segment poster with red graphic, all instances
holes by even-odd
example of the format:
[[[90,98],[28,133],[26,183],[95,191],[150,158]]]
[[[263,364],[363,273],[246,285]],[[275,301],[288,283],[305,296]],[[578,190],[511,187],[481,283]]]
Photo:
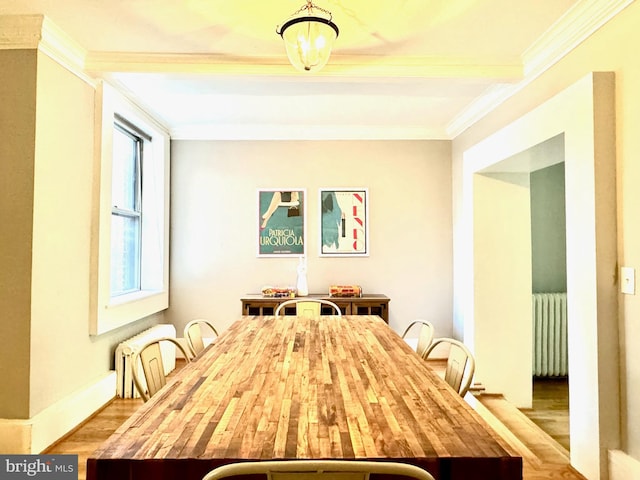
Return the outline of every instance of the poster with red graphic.
[[[369,203],[368,190],[364,188],[329,188],[320,190],[320,256],[369,256],[369,238],[368,217]]]

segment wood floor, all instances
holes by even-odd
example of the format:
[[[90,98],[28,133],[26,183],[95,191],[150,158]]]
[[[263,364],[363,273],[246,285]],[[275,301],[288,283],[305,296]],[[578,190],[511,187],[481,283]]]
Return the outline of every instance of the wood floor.
[[[568,379],[566,378],[559,378],[535,379],[533,385],[533,404],[532,409],[522,410],[531,420],[565,448],[568,452],[570,448],[569,443],[569,402]]]
[[[533,418],[546,423],[545,428],[555,429],[560,433],[564,427],[557,424],[565,421],[566,413],[555,405],[547,407],[558,400],[546,398],[552,395],[553,388],[562,390],[562,384],[552,385],[546,384],[533,391],[539,396],[534,402],[534,408],[525,414],[497,395],[481,395],[471,398],[470,403],[505,440],[515,453],[523,457],[523,480],[586,480],[569,466],[568,453],[566,447],[541,430],[534,422]],[[86,458],[105,440],[143,403],[141,399],[115,399],[76,430],[43,453],[77,454],[79,458],[79,480],[86,480]],[[559,440],[568,430],[568,419],[564,433],[558,434]]]
[[[568,389],[566,380],[534,382],[534,400],[532,409],[520,410],[508,402],[501,395],[481,395],[477,397],[478,403],[474,407],[523,459],[523,480],[554,480],[558,479],[571,480],[586,480],[583,476],[576,472],[569,464],[569,440]]]

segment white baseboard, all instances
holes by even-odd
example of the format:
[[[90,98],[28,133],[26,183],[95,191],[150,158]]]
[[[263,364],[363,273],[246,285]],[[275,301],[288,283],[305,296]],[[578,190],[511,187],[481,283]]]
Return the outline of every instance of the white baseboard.
[[[33,454],[40,453],[76,427],[116,396],[116,375],[114,371],[110,371],[84,388],[50,406],[30,419],[0,419],[0,451],[4,454]]]
[[[609,480],[621,480],[640,479],[640,461],[639,461],[620,450],[609,450],[608,454],[609,466]]]

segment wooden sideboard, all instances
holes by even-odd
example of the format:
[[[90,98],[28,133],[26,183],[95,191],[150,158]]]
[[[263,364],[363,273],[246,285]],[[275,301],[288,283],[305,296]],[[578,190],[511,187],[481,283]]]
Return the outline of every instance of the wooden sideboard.
[[[389,304],[390,300],[387,296],[380,294],[364,294],[360,297],[332,297],[326,294],[311,294],[305,297],[295,297],[298,298],[315,298],[329,300],[333,302],[339,306],[343,315],[379,315],[385,322],[389,323]],[[241,298],[242,306],[242,315],[255,315],[259,316],[274,315],[275,310],[280,303],[292,299],[289,297],[265,297],[260,294],[249,294]],[[295,314],[295,306],[290,309],[286,307],[285,314]],[[323,307],[322,314],[331,314],[330,309]]]

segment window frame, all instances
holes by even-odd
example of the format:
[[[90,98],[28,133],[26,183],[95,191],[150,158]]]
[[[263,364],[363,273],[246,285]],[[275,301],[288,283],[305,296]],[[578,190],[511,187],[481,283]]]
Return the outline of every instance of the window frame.
[[[97,178],[94,199],[95,206],[91,253],[91,268],[90,335],[99,335],[132,323],[168,308],[169,264],[169,200],[170,138],[166,129],[105,82],[99,82],[96,91],[96,156],[94,165]],[[111,297],[111,252],[113,130],[117,120],[141,136],[143,142],[141,164],[144,186],[140,191],[141,213],[140,290]]]

